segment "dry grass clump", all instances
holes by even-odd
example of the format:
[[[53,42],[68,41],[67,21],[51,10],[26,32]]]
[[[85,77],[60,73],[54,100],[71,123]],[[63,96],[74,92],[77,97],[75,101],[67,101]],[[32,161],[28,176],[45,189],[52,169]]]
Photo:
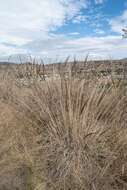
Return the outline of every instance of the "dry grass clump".
[[[5,162],[7,167],[14,167],[14,162],[16,167],[23,164],[29,169],[28,180],[28,189],[44,190],[48,189],[49,190],[81,190],[123,190],[127,189],[127,130],[126,125],[127,103],[127,99],[125,87],[122,83],[118,85],[114,81],[107,85],[106,81],[103,85],[101,80],[95,80],[93,81],[70,76],[71,77],[48,80],[36,83],[28,89],[24,88],[13,87],[12,98],[5,102],[1,99],[3,105],[9,106],[10,114],[12,114],[11,119],[8,118],[8,113],[4,108],[5,119],[1,120],[0,129],[3,134],[0,142],[3,147],[3,150],[7,150],[4,145],[9,148],[9,152],[7,154],[9,159]],[[7,130],[1,126],[3,126],[3,120],[6,121]],[[8,144],[7,139],[11,139]],[[5,129],[7,133],[3,133]]]
[[[103,189],[107,190],[108,189],[114,190],[115,189],[126,189],[127,185],[127,137],[126,121],[125,121],[127,98],[123,93],[120,86],[114,87],[114,83],[109,86],[105,84],[102,87],[100,82],[89,82],[85,80],[81,80],[74,78],[64,79],[48,81],[35,85],[29,92],[25,98],[17,99],[16,109],[18,110],[18,120],[21,125],[24,136],[25,147],[27,147],[27,152],[32,160],[33,174],[37,181],[36,185],[39,183],[38,187],[42,188],[41,184],[45,183],[47,189],[63,189],[67,190],[72,189],[78,190],[79,189],[86,190],[95,189],[99,190]],[[23,137],[20,130],[19,136]]]

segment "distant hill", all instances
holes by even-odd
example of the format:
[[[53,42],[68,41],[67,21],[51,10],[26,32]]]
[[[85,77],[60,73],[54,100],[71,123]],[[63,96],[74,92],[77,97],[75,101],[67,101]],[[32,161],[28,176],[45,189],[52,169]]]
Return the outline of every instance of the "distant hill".
[[[123,59],[120,60],[122,61],[127,61],[127,58],[123,58]]]

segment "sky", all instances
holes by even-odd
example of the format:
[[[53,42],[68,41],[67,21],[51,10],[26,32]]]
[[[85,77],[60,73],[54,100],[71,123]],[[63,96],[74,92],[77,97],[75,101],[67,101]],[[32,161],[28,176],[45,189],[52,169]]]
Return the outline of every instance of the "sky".
[[[78,59],[84,59],[88,53],[91,59],[108,59],[106,58],[117,59],[127,57],[127,39],[122,39],[122,28],[127,28],[127,0],[24,0],[20,1],[16,0],[0,0],[0,60],[5,60],[9,57],[21,55],[21,56],[30,55],[33,57],[40,57],[45,60],[64,60],[68,55],[72,58],[76,57]]]

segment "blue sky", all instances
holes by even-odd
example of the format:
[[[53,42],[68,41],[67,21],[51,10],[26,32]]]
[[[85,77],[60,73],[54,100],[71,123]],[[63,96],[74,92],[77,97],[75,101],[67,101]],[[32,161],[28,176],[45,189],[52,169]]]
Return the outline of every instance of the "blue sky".
[[[15,55],[26,55],[30,54],[36,57],[41,57],[44,59],[64,59],[68,56],[74,57],[75,56],[80,59],[84,59],[87,53],[89,53],[91,59],[100,59],[111,58],[115,59],[120,58],[127,57],[127,39],[122,39],[122,28],[127,27],[127,0],[26,0],[19,1],[15,0],[0,0],[0,24],[1,28],[0,33],[0,59],[7,59],[8,56],[11,55],[15,57]]]
[[[116,0],[112,0],[98,1],[91,0],[91,5],[84,9],[81,9],[79,14],[75,16],[74,17],[73,19],[68,21],[66,24],[59,28],[54,32],[58,34],[64,33],[62,34],[75,33],[75,34],[79,33],[79,36],[97,36],[98,34],[102,36],[109,34],[113,35],[113,32],[109,26],[109,22],[108,21],[114,17],[116,17],[121,14],[126,6],[125,1],[126,0],[121,0],[116,2]]]

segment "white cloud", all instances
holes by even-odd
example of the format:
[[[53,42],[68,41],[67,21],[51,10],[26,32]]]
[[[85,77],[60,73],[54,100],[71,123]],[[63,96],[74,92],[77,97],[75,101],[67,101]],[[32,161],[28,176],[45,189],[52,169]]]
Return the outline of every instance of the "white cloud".
[[[116,17],[110,20],[109,23],[111,27],[112,31],[119,33],[122,33],[122,29],[127,26],[127,10],[125,10],[122,14],[122,15]]]
[[[46,57],[49,61],[49,58],[53,60],[60,59],[64,59],[68,56],[70,55],[72,57],[76,56],[77,58],[81,58],[83,59],[87,53],[90,53],[91,57],[96,58],[108,58],[112,57],[115,58],[119,58],[126,57],[127,42],[126,38],[124,41],[120,36],[116,36],[96,37],[80,37],[72,39],[63,35],[58,35],[56,36],[54,35],[41,40],[37,40],[30,42],[25,45],[18,47],[6,47],[6,44],[0,45],[0,49],[1,55],[5,53],[6,52],[13,54],[19,53],[24,53],[42,57],[42,58],[46,59]]]
[[[105,0],[95,0],[95,4],[102,4],[104,1]]]
[[[15,0],[3,0],[5,1],[0,0],[0,28],[1,26],[0,34],[2,41],[7,41],[13,43],[24,43],[30,40],[35,40],[39,35],[41,39],[48,35],[48,32],[64,24],[67,19],[71,19],[72,18],[79,13],[80,9],[87,6],[87,0],[26,0],[19,1]]]
[[[35,53],[35,54],[43,57],[44,56],[55,58],[58,54],[60,58],[61,57],[65,58],[66,57],[69,55],[73,56],[74,55],[78,57],[79,56],[85,57],[85,53],[86,55],[88,52],[97,56],[99,55],[105,57],[109,56],[107,55],[113,56],[117,58],[121,57],[126,55],[127,44],[127,40],[124,40],[120,37],[122,36],[116,36],[96,37],[82,37],[75,39],[70,39],[65,36],[58,36],[54,37],[50,38],[52,39],[48,39],[36,41],[29,43],[25,46],[23,48],[27,50],[31,49],[31,54]]]
[[[78,32],[72,32],[68,34],[74,36],[80,35],[80,33]]]
[[[74,23],[80,24],[79,23],[87,21],[87,16],[86,15],[78,14],[80,15],[76,15],[73,20],[73,24]]]
[[[9,56],[15,54],[23,54],[24,52],[24,54],[28,52],[26,50],[22,48],[18,48],[11,45],[9,47],[9,43],[8,45],[5,43],[0,43],[0,58],[1,58],[5,56],[6,56],[6,60],[8,60]]]
[[[105,33],[105,31],[101,29],[97,28],[94,30],[96,34],[104,35]]]

